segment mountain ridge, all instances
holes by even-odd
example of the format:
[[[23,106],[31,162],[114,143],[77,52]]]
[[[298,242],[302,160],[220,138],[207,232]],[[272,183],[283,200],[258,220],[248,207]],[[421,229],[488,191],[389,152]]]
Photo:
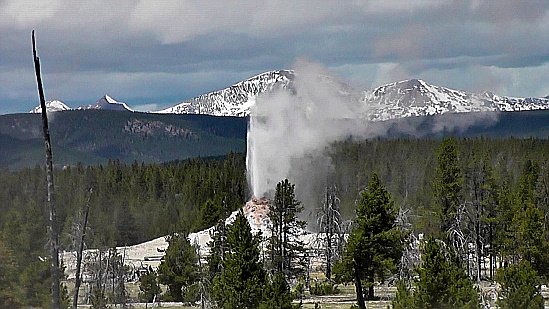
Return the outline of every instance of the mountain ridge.
[[[82,109],[86,110],[93,109],[114,110],[119,111],[129,111],[133,112],[134,110],[129,107],[126,103],[117,101],[107,94],[106,94],[102,97],[93,105],[82,106],[77,109]]]
[[[519,111],[545,109],[549,109],[549,96],[538,98],[523,98],[497,95],[492,92],[474,93],[430,84],[421,79],[410,79],[391,83],[368,90],[355,89],[349,85],[328,76],[322,76],[319,80],[320,86],[327,85],[338,90],[343,102],[352,100],[360,106],[358,117],[374,121],[381,121],[405,117],[433,115],[448,113],[500,111]],[[296,77],[300,73],[293,70],[272,70],[254,76],[236,83],[223,89],[206,93],[161,110],[149,112],[156,114],[201,114],[217,116],[247,117],[258,96],[280,89],[296,94],[294,82]],[[100,109],[124,111],[135,111],[123,102],[119,102],[106,94],[94,104],[77,107],[78,110]],[[55,100],[49,102],[58,102],[64,106],[48,106],[48,111],[60,111],[71,109],[60,101]],[[36,112],[41,110],[39,106],[30,112]]]
[[[59,100],[52,100],[46,102],[46,110],[49,112],[55,112],[71,110],[87,110],[98,109],[107,110],[126,111],[135,112],[126,103],[117,101],[107,94],[106,94],[98,100],[95,104],[83,105],[75,109],[70,108],[67,104]],[[39,105],[33,109],[28,113],[41,113],[41,106]]]
[[[356,100],[362,105],[361,116],[369,120],[380,121],[405,117],[431,115],[449,113],[503,111],[519,111],[545,109],[549,109],[549,96],[541,98],[523,98],[504,96],[499,96],[491,92],[476,93],[439,86],[430,84],[420,79],[409,79],[380,86],[370,90],[358,90],[345,83],[339,82],[340,92],[345,100],[349,99]],[[223,89],[207,93],[184,101],[174,106],[152,113],[197,114],[206,114],[218,116],[227,116],[244,117],[249,116],[251,108],[255,103],[258,96],[276,89],[284,89],[292,92],[296,91],[293,84],[295,77],[299,73],[292,70],[277,70],[262,73]]]
[[[414,116],[423,116],[448,113],[479,112],[501,112],[549,109],[549,98],[518,98],[495,95],[491,92],[477,93],[467,92],[429,84],[420,79],[411,79],[381,86],[369,91],[364,92],[363,102],[370,105],[373,110],[367,117],[371,120],[386,120]]]

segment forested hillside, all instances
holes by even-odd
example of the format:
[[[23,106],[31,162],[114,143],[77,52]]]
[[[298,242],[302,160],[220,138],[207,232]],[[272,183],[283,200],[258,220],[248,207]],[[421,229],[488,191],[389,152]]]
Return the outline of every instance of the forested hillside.
[[[414,233],[434,234],[440,231],[443,209],[440,202],[442,186],[440,178],[445,169],[455,169],[455,198],[465,211],[482,209],[481,218],[491,225],[482,229],[484,240],[493,242],[490,251],[481,254],[511,254],[527,244],[528,238],[516,243],[511,228],[521,226],[521,208],[525,200],[531,201],[539,215],[540,226],[547,227],[544,221],[549,210],[549,142],[545,139],[488,139],[484,138],[462,139],[375,139],[363,141],[345,141],[334,144],[330,151],[335,173],[328,182],[334,185],[340,201],[344,219],[354,219],[359,192],[368,186],[372,173],[376,173],[400,208],[410,210],[407,215]],[[71,249],[74,229],[86,204],[90,203],[89,227],[86,242],[88,248],[106,248],[118,245],[129,245],[178,231],[195,231],[214,225],[222,216],[243,205],[248,196],[244,155],[232,153],[225,157],[191,159],[164,164],[127,164],[114,159],[103,165],[78,165],[55,170],[55,201],[58,211],[63,249]],[[47,293],[47,266],[38,258],[46,255],[45,172],[41,166],[14,171],[0,170],[0,256],[2,272],[9,274],[8,280],[0,281],[0,290],[8,291],[30,305],[40,305]],[[303,205],[307,214],[321,205]],[[455,147],[454,152],[445,148],[449,140]],[[319,200],[323,199],[324,189],[319,188]],[[310,222],[308,229],[317,229]]]
[[[245,150],[246,126],[246,119],[234,117],[218,117],[203,115],[163,115],[133,112],[101,110],[71,110],[50,114],[50,126],[54,164],[59,166],[76,165],[79,161],[86,165],[106,164],[108,160],[117,160],[129,164],[133,162],[160,163],[200,156],[204,157],[223,155],[231,151],[241,152]],[[39,114],[10,114],[0,116],[0,166],[15,169],[34,166],[43,162],[43,143],[41,133],[41,119]]]

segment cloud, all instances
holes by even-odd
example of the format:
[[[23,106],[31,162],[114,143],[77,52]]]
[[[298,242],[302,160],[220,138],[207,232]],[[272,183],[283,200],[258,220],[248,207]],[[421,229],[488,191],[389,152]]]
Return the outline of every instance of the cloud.
[[[136,105],[132,107],[135,111],[146,112],[154,111],[159,110],[159,105],[156,103],[147,103],[149,104],[144,104]]]
[[[459,78],[447,77],[432,72],[471,73],[474,67],[519,69],[529,67],[541,71],[549,60],[549,41],[545,38],[549,30],[549,1],[527,1],[433,0],[405,1],[394,0],[314,1],[269,0],[260,2],[248,0],[242,1],[191,0],[169,1],[122,0],[118,1],[20,0],[2,0],[0,7],[0,78],[11,85],[30,84],[20,78],[33,79],[32,73],[23,78],[20,73],[30,67],[30,31],[35,28],[44,72],[74,74],[74,81],[67,80],[67,88],[83,88],[75,82],[86,79],[90,88],[103,86],[101,71],[105,74],[207,74],[211,76],[220,71],[242,79],[263,71],[288,67],[294,59],[304,56],[343,73],[352,72],[348,77],[359,83],[369,85],[392,76],[418,77],[429,74],[443,81],[464,80],[465,76]],[[22,101],[31,96],[22,87],[15,86],[9,91],[11,98]],[[549,80],[538,82],[537,94],[549,86]],[[381,75],[372,77],[371,67]],[[461,88],[463,83],[444,85]],[[218,77],[212,82],[210,90],[217,85]],[[125,89],[137,84],[129,81]],[[390,73],[387,64],[394,68]],[[366,68],[362,73],[356,68]],[[85,76],[95,76],[95,81]],[[436,78],[431,83],[440,84]],[[158,95],[151,92],[148,97]]]

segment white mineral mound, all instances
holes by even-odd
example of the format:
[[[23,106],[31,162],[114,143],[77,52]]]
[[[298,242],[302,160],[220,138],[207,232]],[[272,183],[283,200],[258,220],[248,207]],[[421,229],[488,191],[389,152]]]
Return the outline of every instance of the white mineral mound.
[[[135,245],[116,248],[119,253],[125,260],[125,264],[136,270],[148,268],[149,266],[156,270],[169,245],[167,241],[168,236],[163,236],[152,240]],[[271,224],[268,214],[269,210],[269,202],[265,199],[251,199],[242,209],[249,223],[253,233],[256,234],[260,232],[263,237],[269,236]],[[201,231],[189,234],[188,238],[191,244],[199,245],[201,254],[203,257],[209,254],[209,250],[208,243],[212,240],[210,235],[213,231],[214,227]],[[69,279],[74,279],[76,271],[76,252],[63,252],[62,258],[66,269],[66,273]],[[301,234],[300,239],[307,246],[311,245],[315,238],[315,234],[304,231]],[[98,249],[89,249],[84,251],[84,259],[93,257],[98,253]],[[226,220],[226,224],[232,224],[237,216],[238,211],[234,211]]]

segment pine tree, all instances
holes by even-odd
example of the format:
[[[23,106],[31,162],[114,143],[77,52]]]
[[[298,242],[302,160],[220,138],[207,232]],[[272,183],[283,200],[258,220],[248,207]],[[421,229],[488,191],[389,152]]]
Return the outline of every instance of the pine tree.
[[[19,308],[22,306],[17,299],[16,273],[17,265],[15,259],[11,250],[4,243],[0,236],[0,306],[2,308]]]
[[[191,245],[185,234],[173,234],[168,239],[169,245],[165,253],[164,259],[158,267],[158,276],[159,282],[168,286],[168,299],[175,301],[188,301],[187,289],[191,287],[198,279],[197,268],[198,258],[195,247]]]
[[[413,309],[414,307],[413,298],[410,289],[406,286],[406,281],[402,279],[398,281],[397,286],[396,294],[391,304],[393,309]]]
[[[212,282],[215,277],[222,272],[223,266],[223,261],[227,252],[226,238],[226,229],[225,220],[219,220],[218,223],[210,233],[211,240],[208,244],[210,250],[210,254],[206,258],[207,264],[207,268],[206,272],[208,281]]]
[[[441,222],[440,228],[443,233],[447,232],[452,226],[452,222],[460,204],[462,199],[461,194],[463,184],[462,173],[458,160],[458,154],[456,144],[454,139],[446,138],[442,142],[437,152],[436,178],[432,184],[435,195],[439,215]]]
[[[417,269],[418,277],[415,281],[415,288],[412,296],[415,308],[480,308],[480,303],[477,292],[475,289],[465,270],[461,266],[456,253],[450,246],[446,248],[441,245],[441,241],[431,237],[426,242],[423,248],[422,265]]]
[[[261,309],[269,309],[273,308],[282,309],[291,309],[295,307],[292,303],[293,298],[288,285],[282,273],[277,273],[273,279],[267,286],[264,293],[262,302],[259,307]]]
[[[378,176],[374,173],[371,178],[368,189],[362,193],[361,199],[357,205],[355,222],[347,243],[344,254],[343,269],[353,274],[359,307],[365,308],[362,283],[363,279],[367,290],[366,299],[374,299],[374,283],[376,279],[384,279],[386,275],[397,272],[397,265],[402,254],[403,235],[396,223],[397,211],[389,193],[382,184]]]
[[[152,302],[155,298],[159,296],[161,292],[161,289],[158,283],[157,273],[149,266],[149,267],[145,273],[140,276],[139,281],[139,287],[140,291],[138,296],[141,301],[148,302]]]
[[[514,261],[525,260],[530,262],[532,267],[537,271],[538,275],[546,278],[549,274],[549,243],[547,240],[548,236],[545,227],[545,215],[543,211],[536,203],[535,190],[539,172],[539,166],[534,162],[528,160],[524,166],[522,174],[520,178],[518,191],[512,200],[513,204],[511,204],[512,218],[509,223],[511,227],[507,236],[508,238],[507,243],[509,252]]]
[[[217,204],[213,199],[209,199],[200,206],[199,220],[197,222],[199,230],[207,228],[213,226],[221,219],[222,215],[222,207],[220,206],[225,201],[221,202],[217,201]]]
[[[214,300],[220,308],[230,309],[235,308],[257,308],[262,299],[262,295],[266,282],[266,273],[260,260],[259,237],[253,235],[248,222],[242,211],[239,211],[233,224],[228,226],[227,235],[227,252],[222,262],[223,268],[222,272],[214,278],[212,296]]]
[[[272,224],[271,235],[268,246],[271,265],[272,274],[283,273],[287,279],[294,278],[305,272],[306,268],[305,262],[306,252],[303,243],[299,240],[299,236],[306,224],[304,221],[298,220],[297,216],[304,208],[295,196],[295,186],[286,179],[277,184],[275,196],[273,202],[270,206],[269,217]]]
[[[501,286],[499,293],[498,304],[499,308],[505,309],[524,308],[532,309],[539,308],[544,308],[544,300],[541,294],[540,287],[540,279],[536,272],[528,261],[523,260],[518,264],[512,265],[506,268],[502,268],[497,271],[496,280]]]

